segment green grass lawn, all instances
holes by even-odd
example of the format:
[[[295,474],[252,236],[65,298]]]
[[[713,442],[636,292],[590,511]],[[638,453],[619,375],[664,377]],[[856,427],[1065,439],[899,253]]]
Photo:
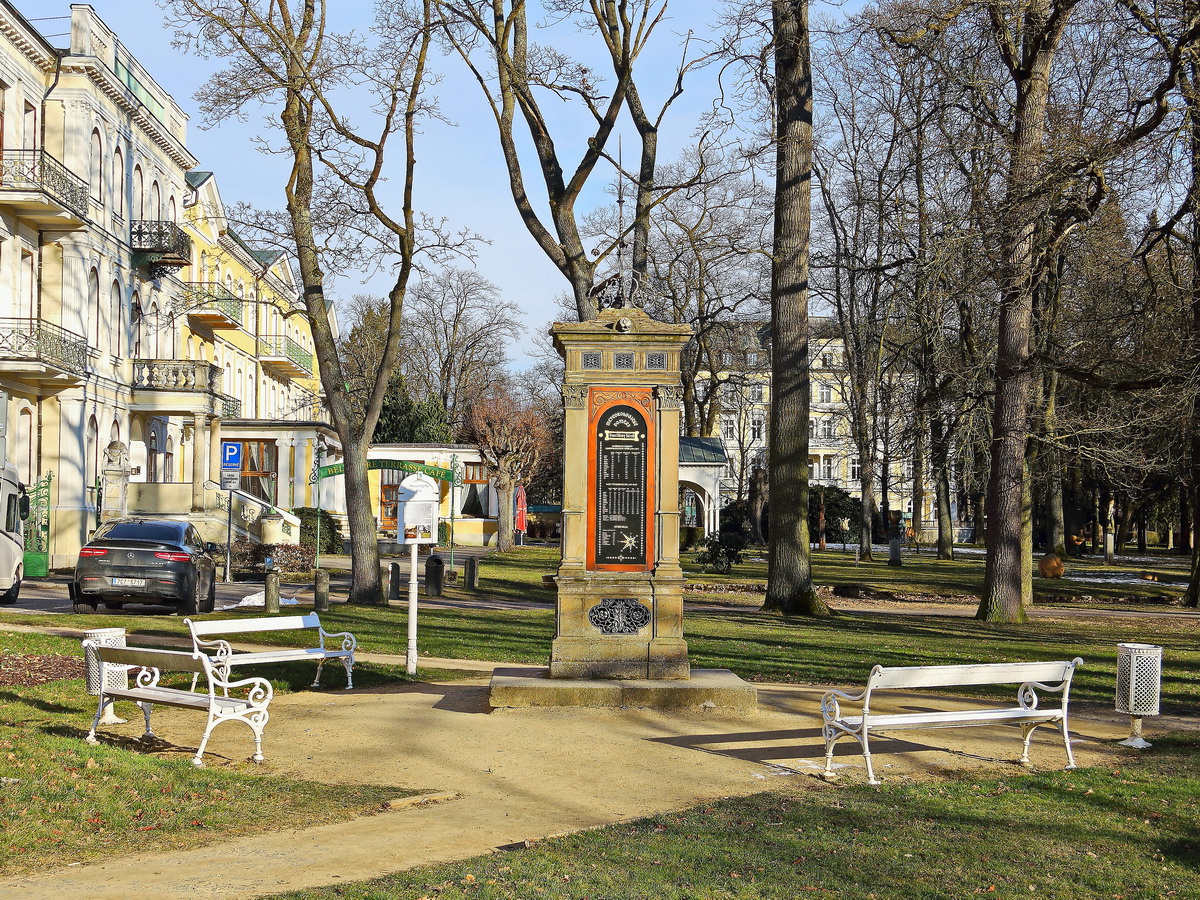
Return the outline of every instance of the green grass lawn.
[[[939,900],[972,896],[1073,898],[1077,899],[1200,897],[1200,742],[1193,736],[1158,740],[1152,755],[1130,754],[1129,765],[983,780],[947,780],[919,784],[830,786],[807,781],[793,789],[774,791],[549,840],[522,850],[398,873],[376,880],[281,895],[292,900],[414,900],[422,898],[490,900],[655,898],[661,900],[708,898],[793,898],[819,896],[892,900]]]
[[[413,793],[410,786],[343,786],[271,776],[269,763],[263,768],[248,764],[199,768],[190,765],[191,752],[149,753],[137,741],[105,735],[96,747],[83,742],[96,708],[96,699],[86,694],[83,679],[72,678],[30,687],[0,686],[0,873],[11,874],[144,852],[182,849],[241,835],[345,820],[376,810],[385,800]],[[0,632],[0,661],[16,654],[79,656],[79,641],[39,634]],[[366,683],[383,684],[404,680],[404,675],[378,666],[364,668],[361,676]],[[276,672],[275,687],[286,691],[291,682],[310,683],[311,666],[307,672]],[[203,731],[204,717],[194,715],[196,741]],[[127,716],[137,709],[127,704],[120,713]]]
[[[811,785],[746,798],[546,842],[532,849],[398,875],[378,882],[291,895],[297,897],[665,898],[792,897],[809,893],[885,898],[953,897],[982,894],[1084,898],[1198,896],[1200,744],[1194,736],[1157,741],[1153,753],[1131,755],[1120,769],[909,785]],[[185,758],[162,758],[114,744],[93,748],[81,743],[95,706],[78,679],[29,688],[0,688],[0,776],[17,780],[0,787],[0,871],[16,872],[157,848],[188,846],[231,834],[355,816],[400,793],[396,787],[346,788],[282,780],[249,766],[194,770]],[[727,668],[753,681],[861,685],[871,666],[1083,657],[1072,697],[1111,708],[1118,642],[1149,642],[1164,646],[1163,712],[1194,714],[1200,704],[1200,620],[1180,616],[1100,617],[1076,609],[1018,626],[983,623],[968,617],[854,611],[821,621],[763,613],[752,600],[746,609],[690,611],[684,619],[691,661],[696,668]],[[553,634],[554,610],[421,609],[421,655],[545,664]],[[943,564],[924,557],[901,570],[829,553],[816,555],[816,579],[912,593],[970,593],[982,567],[978,557]],[[557,549],[524,548],[481,564],[481,591],[496,597],[552,600],[541,576],[557,565]],[[321,617],[328,629],[355,632],[362,651],[403,655],[406,644],[405,609],[336,605]],[[187,637],[181,619],[124,614],[61,616],[0,613],[0,621],[84,628],[124,625],[134,646],[140,633]],[[46,635],[0,632],[4,652],[79,654],[79,642]],[[1105,600],[1110,608],[1135,609],[1171,599],[1159,582]],[[312,665],[261,668],[281,690],[306,688]],[[358,664],[356,687],[406,680],[400,667]],[[746,562],[723,580],[736,585],[765,579],[765,563]],[[304,634],[261,634],[262,642],[300,644]],[[340,666],[330,665],[322,681],[334,688],[342,685]],[[451,673],[420,671],[419,679],[451,677]],[[720,576],[693,573],[692,577],[718,583]]]

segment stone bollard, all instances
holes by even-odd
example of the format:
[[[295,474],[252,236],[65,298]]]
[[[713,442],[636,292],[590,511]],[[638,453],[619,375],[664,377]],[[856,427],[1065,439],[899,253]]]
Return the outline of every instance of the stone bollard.
[[[274,571],[267,571],[265,582],[265,601],[264,610],[266,614],[270,615],[279,614],[280,610],[280,576],[278,572]]]
[[[314,611],[319,612],[324,612],[329,610],[329,573],[324,570],[318,570],[315,575],[314,588]]]
[[[401,601],[401,567],[399,563],[394,562],[389,565],[388,592],[388,604],[399,604]]]
[[[468,557],[463,561],[464,581],[464,585],[467,590],[476,590],[478,578],[478,562],[476,558],[472,557]]]

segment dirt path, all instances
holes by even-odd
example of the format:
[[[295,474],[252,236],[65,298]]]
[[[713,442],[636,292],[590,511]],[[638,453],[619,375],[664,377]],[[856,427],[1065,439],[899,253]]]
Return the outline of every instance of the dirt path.
[[[753,793],[785,783],[815,790],[834,790],[814,777],[823,757],[818,711],[820,689],[785,686],[761,686],[759,714],[741,721],[630,710],[548,709],[491,711],[482,677],[465,683],[425,684],[391,691],[301,692],[276,698],[264,748],[270,772],[337,783],[377,783],[457,793],[460,799],[384,812],[342,824],[241,838],[190,851],[122,858],[101,864],[71,867],[35,876],[0,880],[0,897],[46,900],[89,898],[251,898],[288,890],[367,878],[423,864],[469,857],[511,844],[688,806],[719,797]],[[957,729],[914,733],[913,742],[880,740],[875,746],[877,769],[884,780],[981,767],[991,777],[1020,770],[1008,762],[1018,754],[1019,736],[1014,730]],[[1072,725],[1080,765],[1100,763],[1115,753],[1110,740],[1128,735],[1128,723],[1112,714],[1076,714]],[[156,731],[172,743],[194,747],[199,731],[196,716],[175,710],[156,712]],[[240,762],[249,752],[244,729],[218,729],[209,751]],[[1051,731],[1042,730],[1034,741],[1033,762],[1046,768],[1063,765],[1063,749]],[[861,757],[845,746],[844,770],[862,780]],[[138,732],[137,722],[121,728]]]

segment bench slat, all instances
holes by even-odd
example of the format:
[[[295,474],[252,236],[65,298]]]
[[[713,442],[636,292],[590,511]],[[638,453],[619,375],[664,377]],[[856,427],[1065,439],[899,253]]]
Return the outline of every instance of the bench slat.
[[[351,655],[349,651],[329,649],[323,650],[316,648],[309,649],[295,648],[275,651],[263,651],[243,652],[235,651],[229,660],[231,664],[242,665],[249,665],[261,663],[314,660],[347,657]]]
[[[1060,683],[1069,678],[1075,666],[1074,662],[1057,661],[909,667],[878,667],[872,672],[868,682],[869,687],[876,689],[894,689],[928,687],[948,687],[990,684],[1018,684],[1026,682]]]
[[[210,698],[208,694],[165,688],[131,688],[127,689],[105,689],[105,694],[112,698],[189,708],[208,710],[211,706],[227,711],[239,711],[250,708],[250,704],[238,698],[215,696]]]
[[[97,646],[96,650],[100,659],[107,663],[152,668],[163,670],[204,673],[205,669],[204,660],[198,658],[190,651],[165,650],[145,648],[127,648],[103,646]]]
[[[313,613],[298,616],[266,617],[243,619],[229,619],[205,621],[190,621],[190,626],[194,634],[198,636],[303,629],[320,627],[319,615]]]
[[[869,728],[873,731],[891,728],[922,727],[950,727],[964,725],[1002,724],[1008,722],[1050,722],[1063,718],[1062,708],[1044,709],[1029,709],[1010,708],[991,710],[962,710],[878,715],[873,713],[869,717]],[[862,723],[862,716],[844,716],[839,720],[854,728]]]

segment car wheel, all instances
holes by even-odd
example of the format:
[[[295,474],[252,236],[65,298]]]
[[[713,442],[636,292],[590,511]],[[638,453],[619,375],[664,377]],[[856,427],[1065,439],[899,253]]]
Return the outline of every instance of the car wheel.
[[[210,613],[215,610],[216,594],[215,575],[210,581],[209,589],[207,597],[200,611],[203,613]]]
[[[97,604],[94,602],[86,602],[77,600],[72,602],[72,612],[83,615],[90,614],[95,614],[97,611]]]
[[[18,599],[21,586],[21,573],[19,569],[12,586],[6,591],[0,594],[0,605],[8,605],[15,604]]]
[[[177,605],[177,614],[181,616],[191,616],[197,614],[199,606],[198,595],[200,590],[198,582],[192,596],[180,600]]]

